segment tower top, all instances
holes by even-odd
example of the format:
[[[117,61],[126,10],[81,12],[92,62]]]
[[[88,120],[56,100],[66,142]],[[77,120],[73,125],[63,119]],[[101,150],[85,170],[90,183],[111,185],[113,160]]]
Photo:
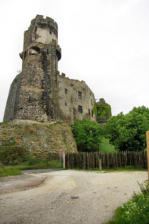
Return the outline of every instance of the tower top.
[[[58,26],[56,22],[51,18],[49,17],[45,17],[45,19],[43,15],[38,15],[31,21],[31,25],[35,26],[44,27],[49,27],[50,31],[55,33],[55,35],[58,35]]]
[[[35,42],[37,43],[48,44],[54,40],[57,42],[58,42],[58,26],[57,24],[52,18],[48,17],[45,18],[41,15],[37,15],[31,22],[31,23],[27,31],[24,32],[24,50],[26,50],[31,43]]]
[[[27,55],[37,55],[37,54],[42,51],[40,50],[46,47],[47,49],[50,44],[54,44],[55,47],[57,51],[58,60],[59,59],[61,58],[61,50],[58,44],[58,26],[56,22],[51,18],[49,17],[45,17],[41,15],[37,15],[31,22],[31,23],[28,29],[24,33],[24,44],[23,51],[20,55],[20,56],[23,60],[25,59]]]

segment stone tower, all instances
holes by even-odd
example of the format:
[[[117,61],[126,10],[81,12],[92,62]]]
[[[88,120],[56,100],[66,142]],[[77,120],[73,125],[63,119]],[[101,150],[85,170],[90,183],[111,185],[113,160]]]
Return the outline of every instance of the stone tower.
[[[96,114],[97,114],[96,117],[97,122],[98,122],[102,125],[104,125],[107,121],[107,120],[111,118],[112,114],[111,110],[111,106],[107,103],[106,102],[104,99],[105,98],[100,98],[98,102],[96,102],[96,111],[97,109]]]
[[[61,57],[61,50],[58,44],[58,27],[54,20],[48,17],[45,19],[41,16],[38,15],[31,23],[30,27],[24,34],[24,47],[23,51],[20,55],[22,59],[22,73],[18,75],[12,84],[9,96],[5,113],[4,120],[18,119],[22,119],[42,121],[55,120],[58,118],[57,101],[57,81],[58,65],[58,61]]]
[[[58,27],[56,22],[52,19],[48,17],[44,18],[43,16],[37,15],[36,18],[31,21],[31,25],[24,34],[24,43],[23,52],[19,55],[22,59],[22,72],[18,75],[17,75],[12,84],[10,89],[6,107],[4,116],[4,120],[7,121],[16,119],[31,120],[42,122],[57,121],[65,121],[72,124],[75,120],[86,117],[95,121],[95,117],[93,113],[93,108],[95,101],[94,95],[84,81],[73,80],[66,77],[64,74],[60,75],[58,71],[58,62],[61,57],[61,50],[58,44]]]

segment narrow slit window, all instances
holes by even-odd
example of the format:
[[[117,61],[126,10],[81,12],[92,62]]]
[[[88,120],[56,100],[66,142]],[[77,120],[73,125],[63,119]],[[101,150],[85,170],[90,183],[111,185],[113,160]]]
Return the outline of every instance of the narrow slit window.
[[[78,98],[81,99],[82,99],[82,92],[80,91],[78,91]]]
[[[65,88],[65,94],[67,94],[68,93],[68,89]]]
[[[79,113],[83,113],[83,109],[81,105],[78,105],[78,111]]]

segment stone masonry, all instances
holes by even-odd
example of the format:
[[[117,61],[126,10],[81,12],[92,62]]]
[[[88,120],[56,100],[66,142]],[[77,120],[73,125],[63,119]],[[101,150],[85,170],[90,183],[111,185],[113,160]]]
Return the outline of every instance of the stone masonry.
[[[29,29],[24,34],[24,43],[23,52],[19,55],[22,59],[22,71],[13,81],[10,89],[4,116],[4,121],[14,120],[15,119],[39,121],[40,122],[63,121],[70,124],[79,119],[86,118],[92,120],[96,120],[93,110],[95,102],[94,94],[86,84],[84,81],[69,79],[64,73],[60,74],[58,70],[58,62],[61,58],[61,49],[58,43],[58,27],[55,21],[48,17],[45,18],[38,14],[35,19],[32,20]]]

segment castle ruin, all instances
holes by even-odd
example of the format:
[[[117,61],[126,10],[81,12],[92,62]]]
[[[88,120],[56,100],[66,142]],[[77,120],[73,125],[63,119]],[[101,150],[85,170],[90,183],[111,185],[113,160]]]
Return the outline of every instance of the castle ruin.
[[[31,25],[24,34],[24,43],[23,52],[19,55],[22,59],[22,72],[14,79],[10,88],[9,95],[7,101],[4,117],[4,121],[15,120],[13,119],[30,120],[42,122],[63,121],[70,124],[77,120],[84,118],[92,120],[97,120],[93,112],[93,108],[95,103],[95,98],[93,93],[84,81],[73,80],[65,76],[65,74],[60,74],[58,70],[58,62],[61,58],[61,49],[58,43],[58,27],[56,22],[52,19],[48,17],[44,18],[42,15],[37,15],[36,18],[31,21]]]

